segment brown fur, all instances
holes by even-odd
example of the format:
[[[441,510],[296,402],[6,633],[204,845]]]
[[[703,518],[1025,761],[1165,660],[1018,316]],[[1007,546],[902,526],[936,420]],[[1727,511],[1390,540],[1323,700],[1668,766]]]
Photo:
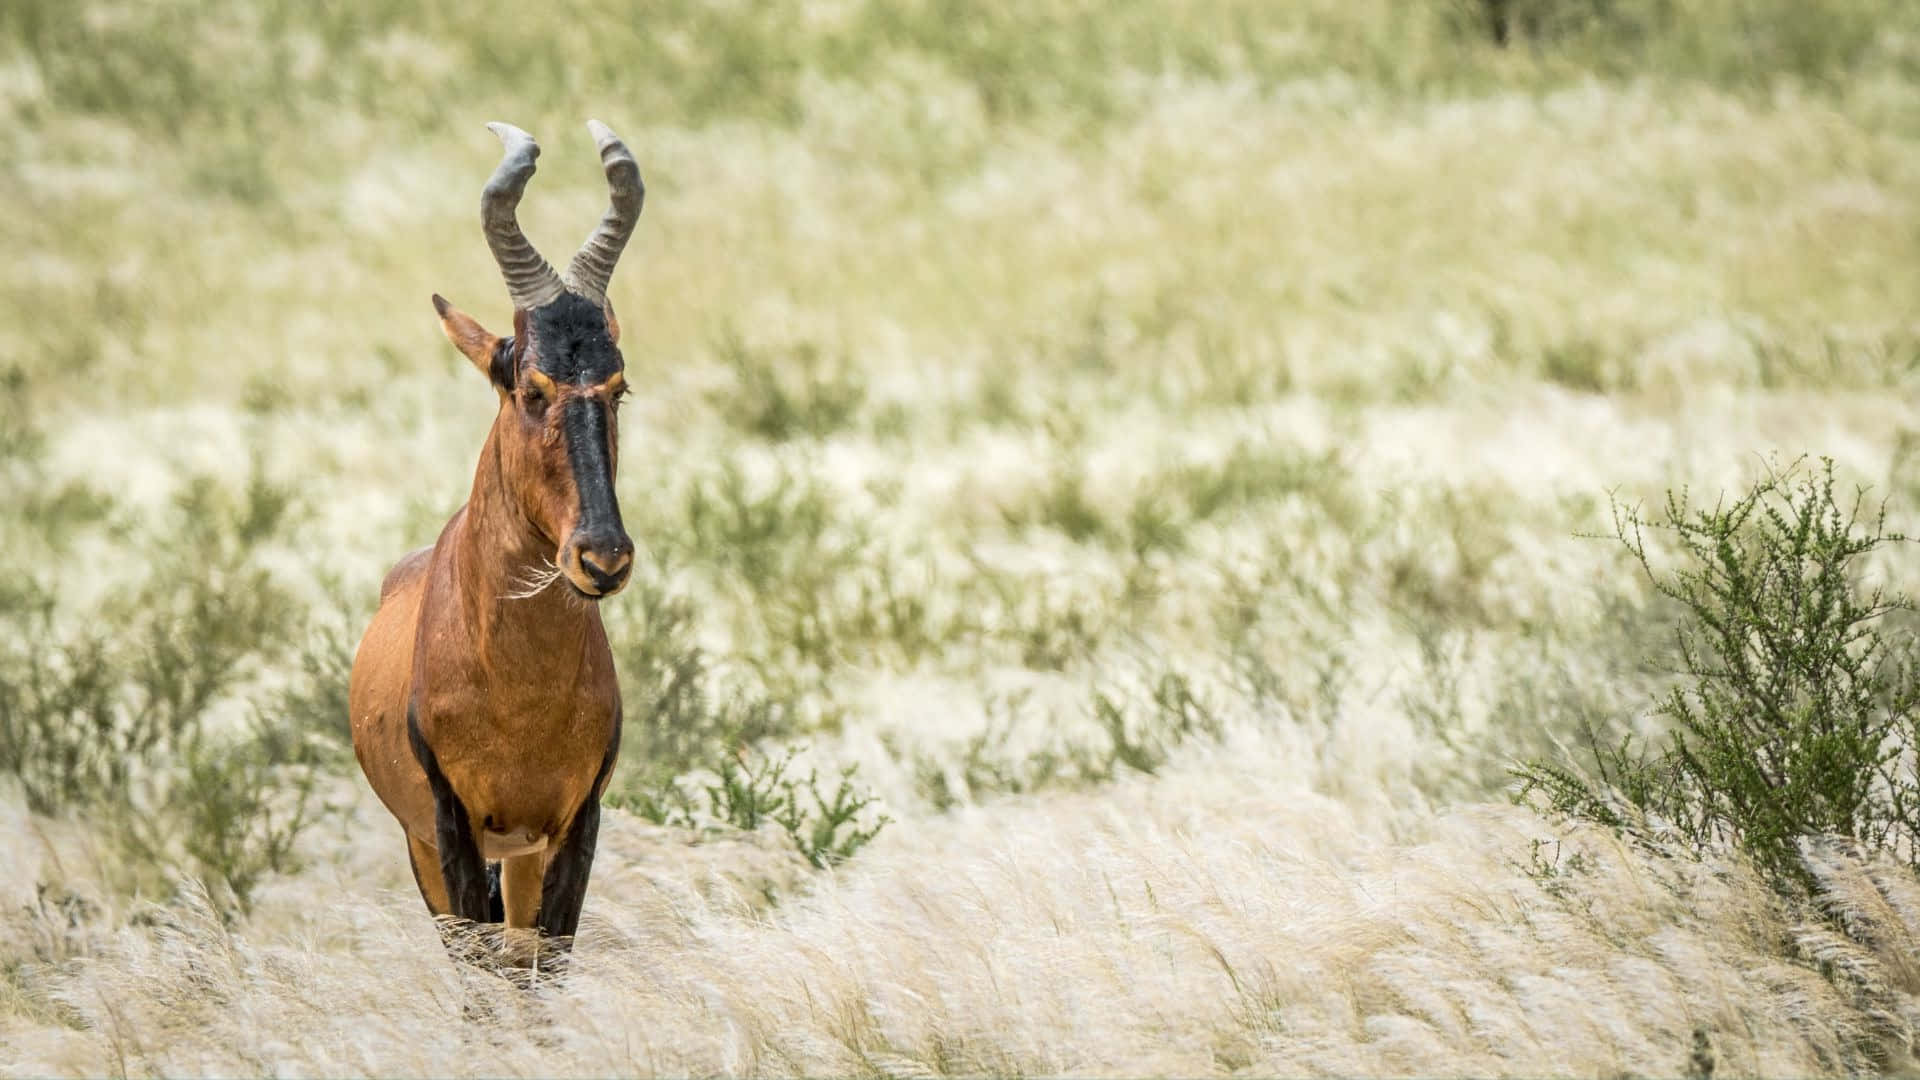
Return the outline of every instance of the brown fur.
[[[409,742],[409,711],[440,770],[464,807],[482,856],[507,857],[502,876],[507,924],[521,929],[536,925],[542,878],[584,807],[600,798],[619,730],[619,695],[613,662],[591,585],[571,573],[530,593],[528,584],[568,565],[580,504],[558,427],[560,397],[612,395],[612,386],[550,385],[545,403],[530,400],[531,350],[521,349],[513,389],[499,388],[499,408],[479,458],[469,501],[450,520],[434,545],[403,557],[383,583],[380,605],[358,649],[349,690],[355,752],[373,789],[404,829],[423,898],[436,915],[452,911],[437,827],[438,804],[425,767]],[[501,341],[436,296],[436,306],[449,339],[485,373]],[[608,566],[618,556],[594,553],[595,565]],[[516,329],[525,335],[524,313],[516,313]]]

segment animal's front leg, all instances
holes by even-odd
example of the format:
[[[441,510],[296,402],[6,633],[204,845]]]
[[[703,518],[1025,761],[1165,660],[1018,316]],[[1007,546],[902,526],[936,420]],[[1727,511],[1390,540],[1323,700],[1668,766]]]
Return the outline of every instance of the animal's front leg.
[[[576,815],[564,841],[552,857],[543,880],[537,925],[544,934],[559,939],[554,944],[563,949],[567,948],[576,931],[597,843],[600,809],[598,797],[592,794]]]
[[[413,751],[427,775],[436,806],[436,844],[451,915],[475,922],[488,922],[491,912],[489,881],[486,866],[475,837],[467,809],[454,791],[421,733],[414,710],[410,706],[408,720],[409,736]]]
[[[466,808],[443,780],[436,788],[436,831],[441,865],[453,915],[476,922],[488,922],[491,915],[489,880],[486,866],[474,837]]]
[[[554,938],[553,947],[563,952],[569,948],[576,930],[595,853],[601,812],[600,801],[617,758],[621,738],[622,720],[617,696],[614,701],[612,733],[599,769],[583,804],[575,815],[564,838],[550,859],[543,879],[537,927],[545,935]]]

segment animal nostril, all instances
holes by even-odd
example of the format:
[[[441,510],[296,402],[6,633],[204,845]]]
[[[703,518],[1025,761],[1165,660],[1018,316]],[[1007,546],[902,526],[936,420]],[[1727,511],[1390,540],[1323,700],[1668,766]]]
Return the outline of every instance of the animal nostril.
[[[621,552],[617,552],[591,555],[583,550],[580,554],[579,561],[582,566],[601,588],[610,587],[621,578],[631,562],[631,552]]]

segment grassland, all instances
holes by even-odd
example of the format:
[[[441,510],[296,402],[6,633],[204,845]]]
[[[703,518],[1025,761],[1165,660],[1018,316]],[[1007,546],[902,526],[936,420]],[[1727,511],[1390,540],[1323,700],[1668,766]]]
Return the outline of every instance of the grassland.
[[[1703,1051],[1727,1074],[1804,1075],[1915,1068],[1920,894],[1912,879],[1836,846],[1808,852],[1823,907],[1779,898],[1737,854],[1674,861],[1512,804],[1514,760],[1564,757],[1585,730],[1658,736],[1649,704],[1669,684],[1674,620],[1609,531],[1608,503],[1737,490],[1774,463],[1823,454],[1913,531],[1920,506],[1920,17],[1864,0],[1516,4],[1552,15],[1497,49],[1469,5],[1191,0],[1090,4],[567,5],[482,19],[462,4],[18,3],[0,8],[0,243],[0,767],[0,1074],[1679,1074]],[[427,299],[436,290],[498,329],[509,314],[474,213],[499,118],[533,130],[546,149],[521,219],[550,257],[579,242],[605,203],[583,118],[612,123],[642,160],[649,205],[612,289],[635,396],[624,412],[619,494],[643,567],[605,611],[618,648],[630,730],[572,973],[530,995],[447,962],[409,881],[398,833],[341,754],[344,667],[384,572],[463,500],[494,397],[438,333]],[[720,771],[777,796],[780,764],[810,828],[837,790],[867,800],[821,848],[744,818]],[[1874,565],[1877,578],[1914,592],[1920,558],[1903,547]]]

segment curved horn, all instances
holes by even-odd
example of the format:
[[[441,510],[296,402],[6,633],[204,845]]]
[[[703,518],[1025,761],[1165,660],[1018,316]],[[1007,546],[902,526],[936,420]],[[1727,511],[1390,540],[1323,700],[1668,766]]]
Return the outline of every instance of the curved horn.
[[[570,262],[564,277],[567,288],[605,306],[605,291],[618,260],[641,212],[644,199],[644,188],[636,161],[621,139],[604,124],[590,118],[587,125],[597,144],[610,191],[610,207],[596,228]]]
[[[564,289],[561,279],[521,232],[515,213],[528,180],[534,173],[539,147],[530,134],[510,124],[495,122],[486,125],[504,144],[504,157],[483,190],[481,204],[484,235],[501,271],[511,299],[517,309],[531,310],[554,301]]]

